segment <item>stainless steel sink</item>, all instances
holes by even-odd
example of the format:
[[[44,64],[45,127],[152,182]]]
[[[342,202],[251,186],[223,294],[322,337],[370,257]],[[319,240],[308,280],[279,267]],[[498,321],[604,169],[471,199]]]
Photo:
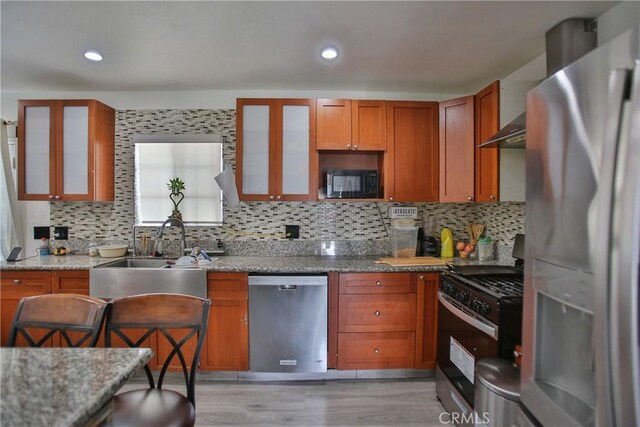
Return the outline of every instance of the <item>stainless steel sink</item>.
[[[170,267],[170,265],[166,259],[124,259],[116,261],[101,266],[98,268],[163,268]]]
[[[203,298],[207,298],[207,289],[206,270],[196,267],[185,267],[170,265],[163,259],[123,259],[91,269],[90,274],[90,295],[99,298],[109,299],[148,293],[166,293],[191,295]]]

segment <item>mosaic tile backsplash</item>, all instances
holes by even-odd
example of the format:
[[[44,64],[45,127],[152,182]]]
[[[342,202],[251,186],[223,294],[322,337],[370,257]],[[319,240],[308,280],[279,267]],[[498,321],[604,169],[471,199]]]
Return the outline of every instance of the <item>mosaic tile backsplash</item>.
[[[401,205],[396,203],[279,202],[242,202],[232,208],[224,203],[224,227],[202,226],[187,227],[187,243],[210,247],[216,239],[224,242],[227,253],[234,255],[255,255],[318,254],[320,240],[347,241],[341,246],[343,254],[385,254],[390,252],[388,230],[390,226],[389,207]],[[63,243],[78,252],[83,252],[90,241],[101,243],[131,243],[134,220],[134,151],[133,136],[137,134],[163,133],[168,134],[195,133],[217,133],[223,135],[223,157],[235,165],[235,110],[123,110],[116,113],[116,148],[115,159],[116,197],[114,203],[94,202],[56,202],[50,204],[51,226],[69,226],[69,240]],[[429,215],[435,217],[438,230],[445,226],[452,229],[455,239],[467,239],[466,225],[471,222],[484,223],[487,233],[499,242],[498,251],[502,255],[508,254],[515,234],[524,232],[524,203],[503,202],[480,204],[423,203],[407,205],[419,207],[419,216]],[[284,229],[287,224],[300,225],[300,241],[294,242],[284,239]],[[143,227],[141,233],[152,235],[157,230],[152,227]],[[174,232],[169,232],[164,243],[173,240]]]

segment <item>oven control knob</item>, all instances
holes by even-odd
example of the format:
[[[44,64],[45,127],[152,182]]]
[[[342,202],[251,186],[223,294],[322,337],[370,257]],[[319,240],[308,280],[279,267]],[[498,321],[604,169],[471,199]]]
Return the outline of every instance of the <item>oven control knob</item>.
[[[471,309],[475,312],[479,312],[479,309],[480,301],[479,301],[476,299],[474,299],[471,304]]]
[[[467,292],[461,291],[458,295],[457,297],[458,301],[462,302],[466,302],[468,300],[469,296],[469,295]]]
[[[490,306],[486,304],[481,304],[481,309],[479,313],[482,315],[488,315],[490,311]]]

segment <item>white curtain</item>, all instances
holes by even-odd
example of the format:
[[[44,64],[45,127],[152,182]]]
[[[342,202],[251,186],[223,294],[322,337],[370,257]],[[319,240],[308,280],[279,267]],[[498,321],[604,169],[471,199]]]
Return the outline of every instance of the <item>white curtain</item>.
[[[6,122],[0,118],[1,126],[0,145],[2,158],[0,176],[0,260],[4,261],[8,256],[12,248],[16,246],[23,246],[23,240],[21,218],[19,212],[16,189],[12,173]]]

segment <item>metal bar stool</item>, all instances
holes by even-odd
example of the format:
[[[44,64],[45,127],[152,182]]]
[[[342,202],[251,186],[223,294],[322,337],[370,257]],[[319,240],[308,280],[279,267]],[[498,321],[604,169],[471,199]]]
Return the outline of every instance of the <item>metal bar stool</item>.
[[[139,347],[156,332],[169,342],[171,349],[162,364],[157,383],[148,365],[144,367],[150,388],[139,390],[133,390],[116,395],[113,400],[113,412],[112,425],[119,426],[159,427],[164,426],[193,426],[195,422],[195,386],[196,372],[206,332],[210,304],[210,300],[185,295],[171,294],[145,294],[113,300],[107,321],[105,342],[108,348],[113,344],[113,338],[117,337],[130,347]],[[164,379],[171,362],[176,356],[179,360],[186,386],[187,396],[171,390],[162,389]],[[183,348],[195,336],[197,341],[188,367]]]

